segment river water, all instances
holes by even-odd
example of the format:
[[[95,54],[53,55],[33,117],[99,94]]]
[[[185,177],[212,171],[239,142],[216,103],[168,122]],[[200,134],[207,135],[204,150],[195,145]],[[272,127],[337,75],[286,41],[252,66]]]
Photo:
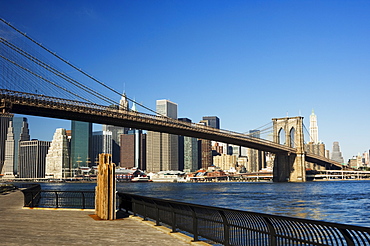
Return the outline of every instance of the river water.
[[[194,183],[117,183],[117,191],[159,198],[163,198],[185,202],[248,211],[318,220],[370,227],[370,180],[362,181],[320,181],[300,183],[244,182],[228,182]],[[96,184],[92,183],[47,183],[42,185],[43,189],[74,190],[93,190]]]

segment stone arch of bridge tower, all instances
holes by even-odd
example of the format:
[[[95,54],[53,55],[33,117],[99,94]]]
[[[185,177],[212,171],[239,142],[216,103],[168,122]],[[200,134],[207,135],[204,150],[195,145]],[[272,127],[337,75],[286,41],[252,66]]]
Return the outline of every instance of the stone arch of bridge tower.
[[[282,126],[278,132],[278,141],[276,141],[280,144],[281,144],[285,145],[286,141],[285,135],[285,131],[283,127]]]
[[[292,126],[290,130],[289,139],[290,137],[290,144],[289,146],[294,148],[295,146],[295,128]]]
[[[283,182],[283,181],[300,182],[306,182],[305,165],[304,138],[303,133],[303,117],[300,116],[296,117],[274,118],[273,121],[273,141],[276,143],[283,144],[293,148],[296,150],[294,153],[275,153],[274,170],[274,181]],[[285,135],[285,141],[283,142],[281,141],[283,132]]]

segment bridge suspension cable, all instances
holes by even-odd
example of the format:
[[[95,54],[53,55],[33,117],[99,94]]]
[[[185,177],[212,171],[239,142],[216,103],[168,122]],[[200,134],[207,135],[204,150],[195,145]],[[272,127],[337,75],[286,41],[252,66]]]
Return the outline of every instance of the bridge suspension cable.
[[[117,105],[117,102],[112,100],[110,97],[105,96],[97,91],[86,86],[74,79],[73,79],[65,74],[50,66],[26,52],[20,48],[14,45],[2,38],[1,42],[9,48],[17,52],[21,55],[50,72],[54,75],[66,81],[74,86],[103,101],[112,104]],[[35,45],[69,66],[83,75],[117,95],[122,96],[122,94],[117,91],[99,80],[90,75],[74,65],[54,52],[53,52],[21,31],[3,19],[0,18],[1,22],[12,29],[17,33],[24,37]],[[146,106],[133,100],[126,96],[126,99],[149,111],[158,115],[162,115]],[[56,87],[74,95],[79,93],[73,93],[71,89],[63,88],[56,86]],[[91,102],[91,99],[84,98],[84,100]],[[1,29],[0,33],[6,33],[9,35],[6,31],[1,32]],[[14,65],[18,64],[15,61],[13,64]],[[81,96],[77,97],[81,99]],[[6,60],[9,62],[10,59]],[[51,84],[53,83],[47,82]],[[56,83],[53,84],[55,86]]]
[[[307,133],[307,134],[309,138],[309,142],[313,142],[313,140],[312,136],[311,136],[309,131],[306,127],[304,123],[303,125],[305,133]],[[322,149],[321,148],[317,148],[318,154],[321,156],[326,156],[326,154],[322,152]],[[310,144],[306,142],[305,142],[306,145]]]

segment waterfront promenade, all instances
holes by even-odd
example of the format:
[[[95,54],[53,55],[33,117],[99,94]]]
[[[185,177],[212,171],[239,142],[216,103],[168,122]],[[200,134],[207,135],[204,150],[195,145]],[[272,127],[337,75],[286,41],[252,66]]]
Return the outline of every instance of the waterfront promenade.
[[[0,194],[0,229],[1,233],[0,242],[1,245],[99,245],[172,245],[209,245],[202,242],[191,242],[191,238],[179,233],[169,233],[170,230],[161,226],[155,228],[154,223],[141,221],[141,218],[135,217],[128,217],[112,221],[95,220],[92,216],[95,210],[75,210],[35,209],[23,208],[23,195],[21,191],[16,191],[5,194]]]

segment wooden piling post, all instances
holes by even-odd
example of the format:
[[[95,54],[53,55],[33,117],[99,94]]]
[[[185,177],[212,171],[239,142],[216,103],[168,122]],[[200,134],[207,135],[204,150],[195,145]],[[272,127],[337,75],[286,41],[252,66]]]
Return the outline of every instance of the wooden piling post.
[[[95,194],[95,213],[100,219],[107,220],[112,220],[116,219],[116,188],[115,169],[115,165],[112,161],[112,157],[111,154],[99,154],[99,160],[98,173],[97,184]]]

